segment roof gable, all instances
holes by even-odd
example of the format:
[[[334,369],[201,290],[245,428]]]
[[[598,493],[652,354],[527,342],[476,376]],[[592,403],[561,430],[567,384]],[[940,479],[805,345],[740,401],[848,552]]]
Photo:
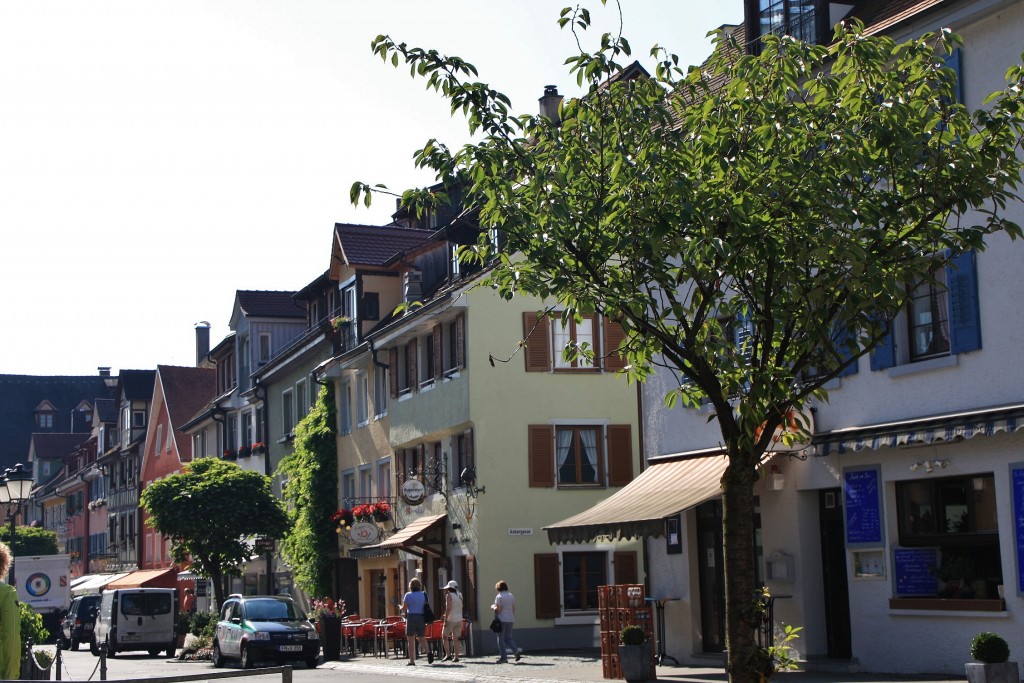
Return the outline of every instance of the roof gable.
[[[414,248],[430,239],[433,231],[391,226],[376,226],[336,223],[335,228],[335,238],[332,250],[332,267],[330,272],[334,273],[335,266],[362,266],[381,267],[398,254]]]

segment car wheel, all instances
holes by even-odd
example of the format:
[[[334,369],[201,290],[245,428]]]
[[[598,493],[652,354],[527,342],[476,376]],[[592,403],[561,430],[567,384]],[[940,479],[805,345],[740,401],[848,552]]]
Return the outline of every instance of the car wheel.
[[[307,668],[312,669],[317,667],[319,663],[319,656],[313,657],[306,660],[306,664]]]
[[[167,658],[175,658],[176,656],[177,643],[173,642],[167,647],[166,654]]]
[[[150,648],[149,647],[148,652],[151,657],[154,657],[159,656],[160,652],[161,652],[160,648]]]
[[[212,664],[214,668],[219,668],[224,666],[225,660],[218,641],[213,642]]]
[[[94,636],[90,641],[89,646],[91,654],[95,656],[99,656],[99,648]]]
[[[113,643],[109,639],[109,635],[106,640],[106,652],[107,656],[112,658],[116,656],[116,650]]]
[[[240,652],[241,662],[241,667],[244,669],[250,669],[254,667],[254,662],[248,646],[243,644],[241,648],[241,654]]]

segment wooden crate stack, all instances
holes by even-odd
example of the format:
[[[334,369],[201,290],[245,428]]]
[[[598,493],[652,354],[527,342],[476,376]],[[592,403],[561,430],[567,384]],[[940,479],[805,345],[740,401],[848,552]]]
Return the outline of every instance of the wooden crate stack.
[[[623,679],[619,658],[618,647],[620,643],[620,632],[626,625],[637,625],[644,629],[646,636],[652,662],[652,672],[655,664],[654,627],[652,608],[645,602],[645,593],[643,584],[620,584],[599,587],[599,602],[601,647],[603,679]]]

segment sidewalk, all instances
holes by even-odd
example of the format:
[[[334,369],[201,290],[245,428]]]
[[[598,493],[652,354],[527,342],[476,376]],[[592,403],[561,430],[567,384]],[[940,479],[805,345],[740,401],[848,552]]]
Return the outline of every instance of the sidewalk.
[[[596,651],[569,653],[545,652],[525,653],[519,663],[497,664],[493,655],[462,658],[458,663],[436,661],[431,665],[423,658],[418,659],[415,667],[406,666],[407,659],[392,656],[388,658],[356,655],[339,661],[324,662],[320,667],[343,671],[347,670],[379,674],[386,672],[397,676],[465,682],[482,681],[497,683],[510,681],[526,683],[572,683],[582,681],[603,681],[600,654]],[[814,671],[781,672],[772,678],[773,683],[902,683],[911,681],[921,683],[964,683],[966,677],[945,677],[878,675]],[[657,681],[674,681],[680,683],[724,683],[727,678],[722,668],[680,667],[668,665],[657,667]]]

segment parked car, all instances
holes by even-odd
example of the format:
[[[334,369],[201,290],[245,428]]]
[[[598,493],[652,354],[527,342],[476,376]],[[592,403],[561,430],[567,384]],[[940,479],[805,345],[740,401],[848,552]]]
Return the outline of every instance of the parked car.
[[[93,629],[101,599],[99,594],[73,597],[70,606],[61,623],[60,632],[61,648],[78,651],[80,643],[91,643]]]
[[[154,657],[165,651],[168,657],[174,657],[177,645],[176,625],[178,609],[177,589],[172,588],[134,588],[109,590],[103,592],[90,646],[92,653],[98,656],[101,644],[106,646],[107,656],[114,657],[118,652],[144,650]]]
[[[257,661],[304,661],[309,669],[316,667],[319,661],[320,641],[316,628],[288,596],[244,596],[233,593],[222,605],[213,644],[213,667],[222,667],[228,659],[238,659],[244,669],[252,668]]]

